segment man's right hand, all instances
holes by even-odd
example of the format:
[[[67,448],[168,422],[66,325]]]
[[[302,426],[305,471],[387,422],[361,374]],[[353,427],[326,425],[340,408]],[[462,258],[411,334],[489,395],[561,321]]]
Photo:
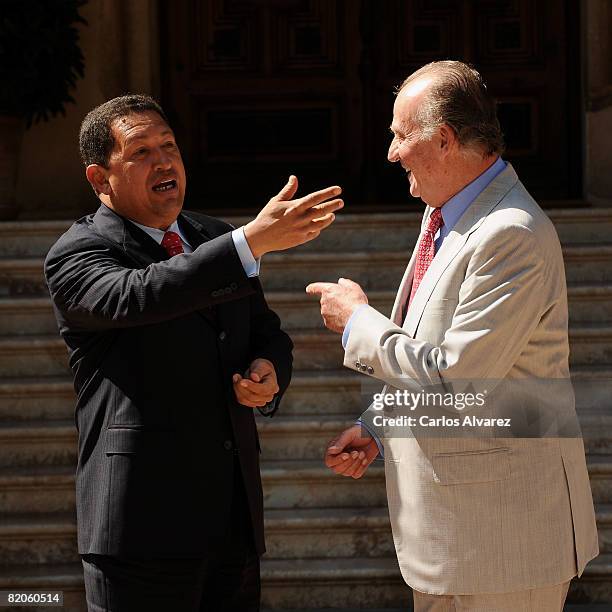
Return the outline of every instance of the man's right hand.
[[[379,453],[378,447],[373,437],[360,425],[356,424],[342,432],[339,436],[330,442],[326,450],[325,459],[326,465],[336,473],[352,477],[356,479],[362,476]]]
[[[292,248],[316,238],[322,230],[329,226],[335,219],[334,212],[343,207],[343,200],[334,197],[342,192],[339,186],[330,187],[293,200],[298,187],[298,179],[292,175],[281,191],[262,209],[254,220],[245,225],[244,230],[245,236],[253,255],[256,259],[269,252]]]

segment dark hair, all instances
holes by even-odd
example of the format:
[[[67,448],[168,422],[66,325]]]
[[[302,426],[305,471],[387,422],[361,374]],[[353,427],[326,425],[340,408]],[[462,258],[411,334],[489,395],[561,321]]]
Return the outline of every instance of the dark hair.
[[[111,128],[113,121],[134,113],[156,112],[165,122],[169,123],[163,110],[156,100],[146,94],[130,94],[114,98],[96,107],[87,114],[81,125],[79,135],[79,145],[81,157],[84,165],[97,164],[107,167],[110,155],[114,145],[114,140]]]
[[[399,92],[408,84],[421,77],[432,76],[434,80],[425,93],[414,120],[421,130],[423,139],[430,139],[436,128],[445,124],[453,129],[461,145],[468,149],[477,150],[485,155],[502,154],[504,149],[503,135],[496,112],[496,102],[489,93],[481,76],[474,68],[462,62],[448,60],[429,63],[413,73],[402,83]]]

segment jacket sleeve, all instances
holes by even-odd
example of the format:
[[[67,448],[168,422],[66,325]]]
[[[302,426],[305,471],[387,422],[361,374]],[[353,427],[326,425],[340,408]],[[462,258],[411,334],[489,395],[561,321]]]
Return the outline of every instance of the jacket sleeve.
[[[360,362],[372,366],[373,376],[397,388],[419,390],[426,386],[443,385],[450,381],[476,381],[484,379],[502,379],[512,367],[527,344],[541,318],[554,301],[554,292],[549,289],[558,277],[550,272],[549,261],[531,230],[519,225],[512,225],[486,238],[474,251],[459,291],[459,299],[451,324],[439,346],[411,338],[407,332],[371,307],[364,308],[355,316],[345,354],[344,365],[356,369],[355,363]]]
[[[171,319],[199,309],[250,295],[254,291],[241,265],[230,232],[217,237],[199,246],[193,253],[178,255],[166,261],[151,264],[144,268],[132,268],[120,247],[96,235],[71,235],[69,231],[52,247],[45,261],[44,273],[53,303],[73,329],[97,330],[145,325]]]
[[[272,416],[278,407],[280,399],[289,385],[292,373],[292,355],[293,343],[290,338],[281,328],[280,320],[276,313],[270,309],[265,299],[261,285],[257,278],[252,278],[251,282],[256,290],[250,298],[251,302],[251,360],[258,358],[265,358],[273,363],[277,376],[279,391],[275,397],[274,411],[264,412],[265,416]]]

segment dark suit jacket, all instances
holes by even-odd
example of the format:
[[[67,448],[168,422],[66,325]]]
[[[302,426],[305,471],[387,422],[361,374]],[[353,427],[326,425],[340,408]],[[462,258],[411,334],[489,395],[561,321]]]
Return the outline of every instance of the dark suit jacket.
[[[62,337],[67,344],[77,392],[76,422],[79,433],[77,480],[78,553],[141,557],[203,557],[213,554],[227,528],[233,491],[234,457],[238,456],[250,508],[256,549],[264,553],[262,490],[259,469],[259,443],[252,409],[237,404],[230,379],[234,372],[242,373],[255,357],[265,357],[275,364],[281,395],[290,383],[293,343],[281,329],[278,317],[268,308],[258,280],[247,278],[231,237],[231,225],[197,213],[181,213],[179,223],[195,252],[169,259],[164,249],[144,232],[103,205],[97,212],[77,221],[50,250],[45,262],[45,274]]]

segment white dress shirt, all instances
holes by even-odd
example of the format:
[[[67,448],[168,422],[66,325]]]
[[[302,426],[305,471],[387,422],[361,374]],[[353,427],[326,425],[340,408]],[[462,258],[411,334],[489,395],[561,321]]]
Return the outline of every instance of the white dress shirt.
[[[232,231],[232,238],[242,265],[248,277],[254,277],[259,275],[260,267],[260,258],[256,259],[254,258],[244,234],[244,228],[240,227]],[[144,231],[160,245],[166,232],[171,231],[179,235],[183,246],[184,253],[192,253],[193,249],[182,232],[176,219],[167,230],[163,230],[146,226],[129,219],[129,221]]]

